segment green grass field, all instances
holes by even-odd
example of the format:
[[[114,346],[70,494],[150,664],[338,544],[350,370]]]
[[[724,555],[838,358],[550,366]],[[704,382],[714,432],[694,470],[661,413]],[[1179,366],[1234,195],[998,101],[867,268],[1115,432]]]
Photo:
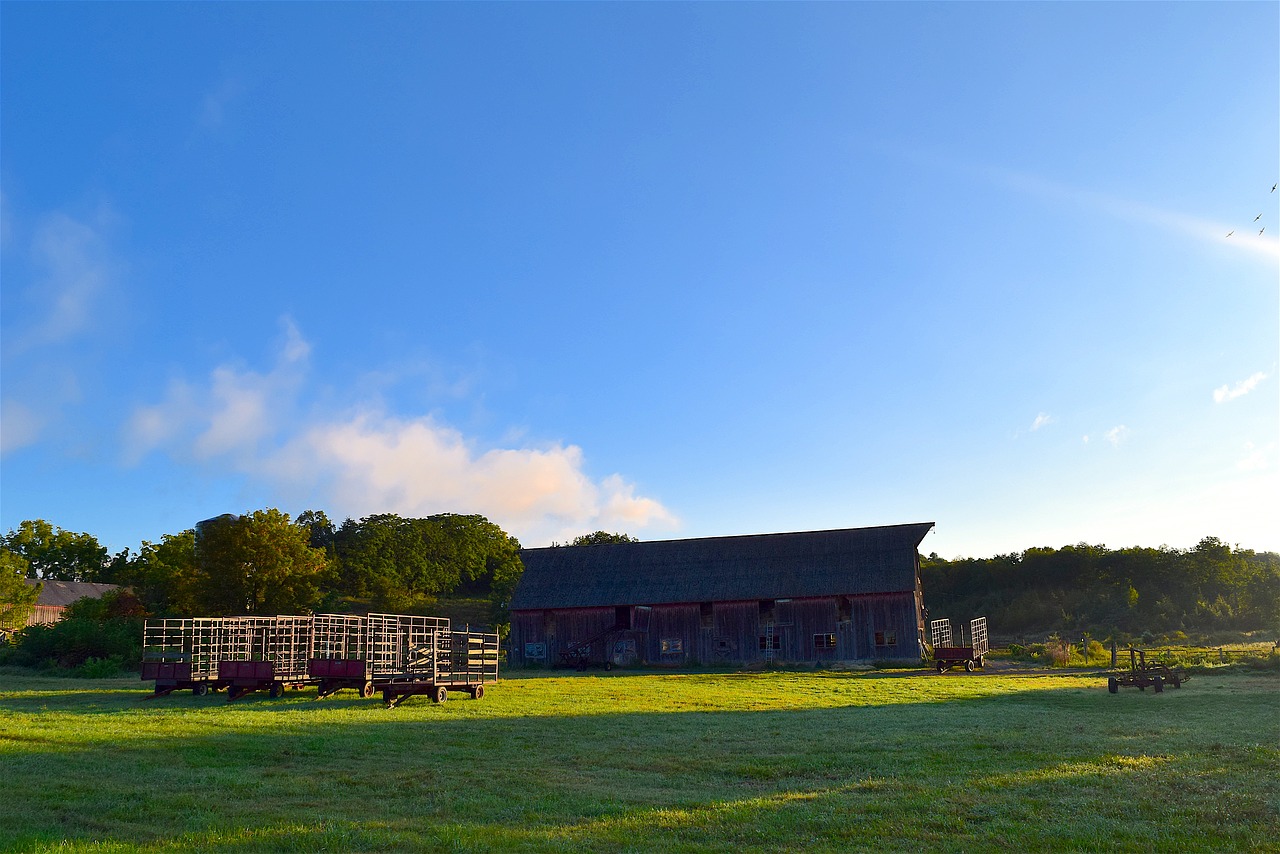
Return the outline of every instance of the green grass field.
[[[316,702],[314,688],[273,701],[259,695],[228,705],[223,695],[142,700],[144,686],[133,680],[67,680],[0,671],[0,850],[325,850],[862,851],[1061,850],[1280,851],[1280,675],[1271,671],[1201,674],[1181,690],[1107,693],[1104,675],[993,668],[984,673],[880,672],[521,675],[498,682],[481,702],[458,696],[439,706],[417,697],[392,710],[348,692]]]

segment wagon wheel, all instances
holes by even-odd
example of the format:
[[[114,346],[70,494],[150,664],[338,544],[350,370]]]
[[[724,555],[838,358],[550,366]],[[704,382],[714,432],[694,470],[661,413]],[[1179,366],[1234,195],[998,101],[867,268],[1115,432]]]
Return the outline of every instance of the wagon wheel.
[[[366,681],[360,688],[360,696],[367,699],[374,697],[375,689],[372,681]]]
[[[976,667],[980,669],[984,669],[985,665],[985,656],[979,656],[976,660]]]
[[[973,660],[966,660],[964,665],[966,672],[973,672],[975,668],[975,664]]]
[[[471,699],[479,700],[483,698],[485,693],[484,685],[475,685],[470,690]]]
[[[192,687],[192,692],[194,696],[205,696],[209,691],[209,687],[207,683],[198,683]]]
[[[1114,694],[1118,693],[1118,689],[1119,685],[1115,677],[1108,677],[1108,692]]]
[[[269,697],[273,699],[277,699],[284,695],[284,684],[281,682],[273,682],[269,691]]]
[[[938,672],[941,673],[948,669],[948,662],[940,660],[936,662],[936,667]]]
[[[1164,685],[1163,684],[1163,678],[1160,676],[1155,676],[1153,681],[1154,693],[1162,693]]]
[[[432,699],[437,703],[444,703],[447,699],[448,693],[445,686],[435,686],[434,690],[432,694]]]
[[[1180,688],[1182,679],[1176,674],[1172,674],[1170,678],[1170,683],[1174,689]]]

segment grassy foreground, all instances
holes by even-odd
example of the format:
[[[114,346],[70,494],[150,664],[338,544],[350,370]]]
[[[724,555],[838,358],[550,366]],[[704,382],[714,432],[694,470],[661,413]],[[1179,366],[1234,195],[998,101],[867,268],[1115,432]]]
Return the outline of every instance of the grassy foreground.
[[[995,672],[810,673],[538,675],[503,679],[478,703],[462,696],[438,706],[416,697],[393,711],[348,692],[316,703],[314,690],[227,704],[223,695],[142,700],[142,684],[132,680],[68,680],[0,672],[0,850],[186,851],[333,850],[850,850],[884,851],[1009,850],[1280,851],[1280,677],[1274,672],[1201,675],[1181,690],[1109,693],[1097,673]]]

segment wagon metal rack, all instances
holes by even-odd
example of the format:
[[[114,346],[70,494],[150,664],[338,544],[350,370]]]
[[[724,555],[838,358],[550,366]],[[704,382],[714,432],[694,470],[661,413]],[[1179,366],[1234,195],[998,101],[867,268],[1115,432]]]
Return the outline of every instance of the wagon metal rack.
[[[1128,671],[1110,675],[1108,679],[1108,691],[1115,695],[1120,687],[1138,687],[1141,692],[1149,686],[1153,688],[1155,693],[1162,693],[1166,684],[1176,689],[1192,677],[1180,668],[1173,668],[1162,662],[1156,661],[1148,662],[1146,658],[1147,651],[1129,646],[1130,666]]]
[[[961,636],[959,645],[953,645],[952,627],[948,619],[933,620],[930,625],[934,663],[940,674],[955,666],[963,665],[967,672],[983,668],[985,656],[989,650],[986,617],[979,617],[970,621],[968,628],[968,644],[964,641],[965,627],[961,624]]]
[[[318,683],[318,700],[345,688],[355,689],[363,698],[372,697],[375,692],[372,676],[372,667],[369,657],[369,637],[366,617],[345,615],[318,615],[313,618],[313,650],[307,666],[308,675]]]
[[[175,690],[190,689],[195,696],[204,696],[215,684],[217,669],[217,652],[214,628],[215,618],[172,618],[148,620],[144,623],[143,652],[141,679],[155,682],[153,693],[147,699],[166,696]]]
[[[389,674],[376,679],[375,684],[382,692],[382,698],[388,708],[393,708],[409,696],[426,695],[439,704],[445,702],[450,690],[464,690],[475,700],[483,699],[486,683],[497,680],[499,641],[497,634],[465,631],[450,632],[446,629],[434,632],[422,642],[408,648],[413,662],[400,673]]]
[[[222,618],[217,625],[218,643],[218,668],[217,685],[228,687],[228,700],[233,701],[255,691],[266,690],[273,699],[281,696],[287,688],[300,689],[313,681],[307,672],[307,663],[311,659],[313,632],[311,616],[275,616],[271,617],[236,617]]]
[[[197,618],[148,621],[144,627],[144,680],[155,680],[154,698],[188,687],[199,696],[226,687],[229,702],[261,689],[276,699],[287,689],[316,684],[319,698],[349,687],[367,698],[381,691],[388,708],[398,704],[407,696],[425,694],[442,703],[450,690],[466,690],[475,700],[484,696],[485,684],[497,680],[500,652],[497,634],[451,630],[448,618],[385,614],[362,616],[330,615]]]

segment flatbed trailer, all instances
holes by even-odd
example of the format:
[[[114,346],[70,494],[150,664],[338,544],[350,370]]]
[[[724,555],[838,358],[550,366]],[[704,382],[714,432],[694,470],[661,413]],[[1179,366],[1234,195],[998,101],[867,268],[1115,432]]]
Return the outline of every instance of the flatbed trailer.
[[[1155,693],[1162,693],[1166,684],[1176,689],[1192,677],[1180,668],[1174,668],[1162,662],[1156,661],[1148,662],[1146,658],[1147,650],[1129,647],[1130,666],[1128,671],[1113,674],[1108,677],[1108,691],[1115,695],[1120,687],[1136,687],[1142,692],[1148,687],[1152,687]]]
[[[940,674],[953,667],[963,665],[967,672],[983,668],[985,657],[989,650],[986,617],[979,617],[970,621],[968,628],[968,644],[965,643],[963,624],[958,644],[953,644],[952,628],[949,619],[935,620],[931,622],[931,639],[935,666]]]

